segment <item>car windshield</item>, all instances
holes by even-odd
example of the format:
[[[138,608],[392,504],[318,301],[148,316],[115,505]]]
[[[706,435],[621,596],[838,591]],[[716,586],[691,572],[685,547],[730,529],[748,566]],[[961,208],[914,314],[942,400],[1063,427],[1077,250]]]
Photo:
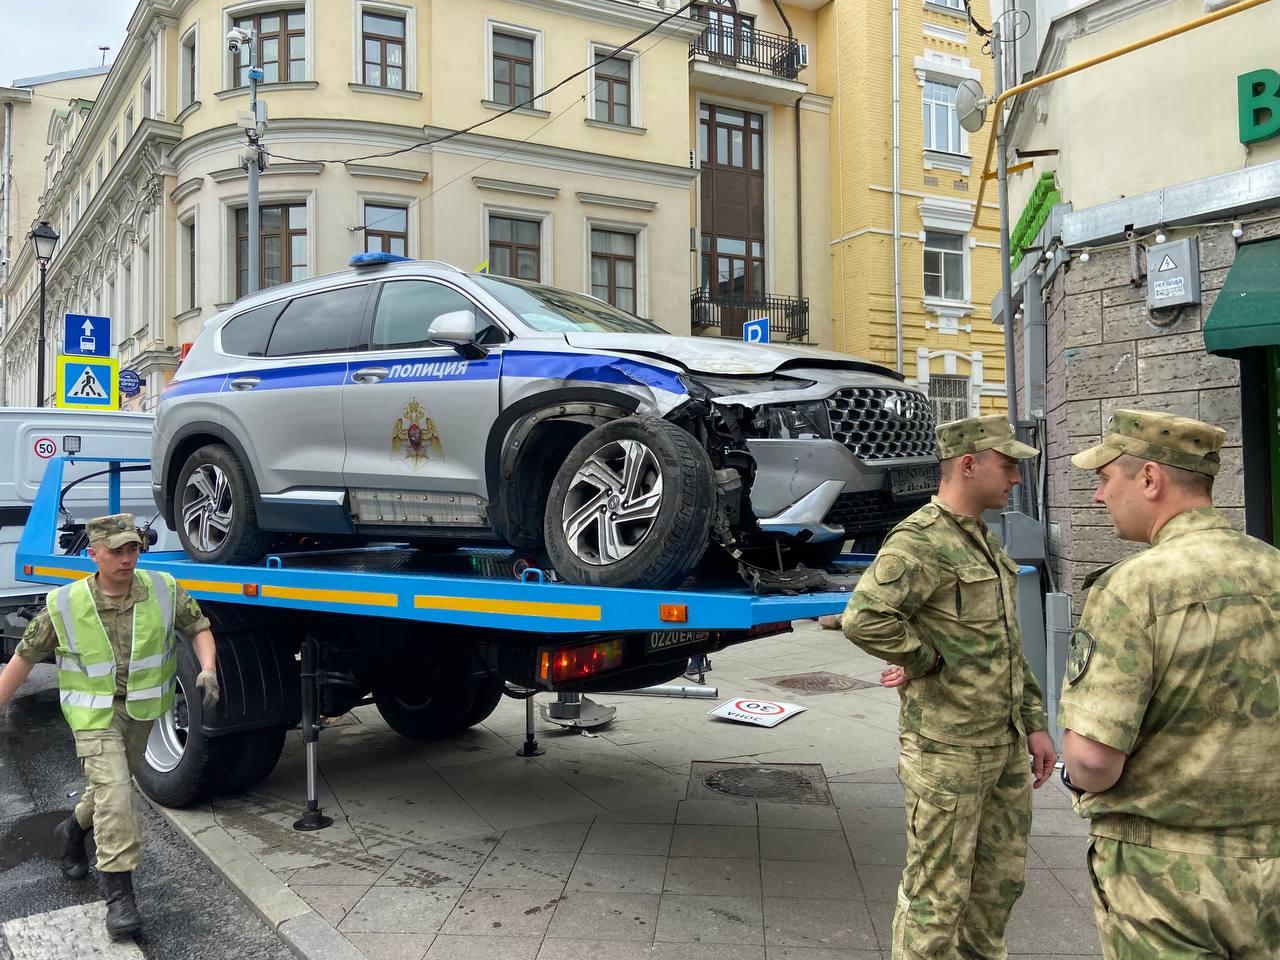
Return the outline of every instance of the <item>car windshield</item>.
[[[656,325],[594,298],[542,285],[474,274],[471,279],[515,314],[528,326],[539,332],[600,332],[665,334],[669,332]]]

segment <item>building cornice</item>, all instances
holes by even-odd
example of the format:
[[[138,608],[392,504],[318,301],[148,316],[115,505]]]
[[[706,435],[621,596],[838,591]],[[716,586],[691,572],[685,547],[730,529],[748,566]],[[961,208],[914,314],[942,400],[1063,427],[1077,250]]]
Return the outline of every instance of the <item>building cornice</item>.
[[[661,22],[670,14],[666,11],[647,4],[618,2],[618,0],[509,0],[513,3],[603,24],[634,29],[651,27]],[[661,32],[663,36],[690,42],[702,34],[707,25],[682,14],[668,21]]]

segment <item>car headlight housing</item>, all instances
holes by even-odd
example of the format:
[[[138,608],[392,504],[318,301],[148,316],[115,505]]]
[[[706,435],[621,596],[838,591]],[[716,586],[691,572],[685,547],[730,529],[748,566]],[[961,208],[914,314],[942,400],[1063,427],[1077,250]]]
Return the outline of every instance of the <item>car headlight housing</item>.
[[[807,439],[830,438],[831,432],[825,401],[814,401],[794,404],[757,407],[752,420],[753,431],[757,437],[764,439]]]

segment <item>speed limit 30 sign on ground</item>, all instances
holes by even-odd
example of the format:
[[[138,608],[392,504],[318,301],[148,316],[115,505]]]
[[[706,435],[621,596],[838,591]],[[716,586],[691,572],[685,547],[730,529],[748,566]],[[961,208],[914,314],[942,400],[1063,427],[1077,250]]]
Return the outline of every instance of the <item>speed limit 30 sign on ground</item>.
[[[710,716],[767,727],[773,727],[790,717],[807,709],[803,706],[776,702],[753,698],[740,698],[727,701],[708,712]]]

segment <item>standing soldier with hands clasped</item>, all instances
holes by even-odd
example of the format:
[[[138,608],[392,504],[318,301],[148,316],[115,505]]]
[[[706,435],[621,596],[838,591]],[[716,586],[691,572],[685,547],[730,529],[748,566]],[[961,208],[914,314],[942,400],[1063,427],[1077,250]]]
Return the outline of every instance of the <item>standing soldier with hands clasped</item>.
[[[134,811],[131,778],[139,766],[152,725],[173,704],[176,667],[176,630],[190,639],[201,668],[196,683],[208,710],[219,700],[214,637],[197,603],[166,573],[135,570],[143,542],[131,514],[120,514],[90,520],[86,526],[95,575],[49,592],[44,609],[31,621],[15,654],[0,675],[0,707],[29,676],[34,665],[56,652],[61,709],[75,737],[76,751],[89,783],[71,816],[55,829],[64,877],[81,880],[89,872],[85,840],[90,831],[94,834],[98,866],[106,891],[108,934],[116,940],[138,933],[142,924],[132,888],[132,873],[142,859],[141,827]]]
[[[882,674],[882,683],[901,694],[899,774],[905,791],[908,849],[893,925],[893,960],[953,957],[1004,958],[1006,922],[1025,884],[1025,858],[1031,818],[1030,773],[1037,788],[1050,776],[1057,758],[1044,715],[1040,688],[1023,655],[1015,608],[1018,568],[980,518],[984,510],[1001,508],[1019,479],[1019,461],[1036,457],[1037,450],[1016,440],[1005,416],[993,415],[946,423],[937,429],[942,478],[937,496],[891,531],[876,559],[860,580],[841,621],[845,635],[861,649],[892,664]]]
[[[1104,505],[1120,538],[1152,547],[1087,577],[1088,599],[1069,651],[1059,716],[1064,732],[1065,782],[1077,793],[1076,810],[1090,821],[1092,835],[1087,860],[1099,933],[1107,960],[1136,958],[1261,960],[1280,956],[1280,550],[1235,530],[1211,500],[1225,431],[1196,420],[1140,410],[1116,410],[1101,443],[1074,456],[1072,463],[1099,476],[1094,501]]]

